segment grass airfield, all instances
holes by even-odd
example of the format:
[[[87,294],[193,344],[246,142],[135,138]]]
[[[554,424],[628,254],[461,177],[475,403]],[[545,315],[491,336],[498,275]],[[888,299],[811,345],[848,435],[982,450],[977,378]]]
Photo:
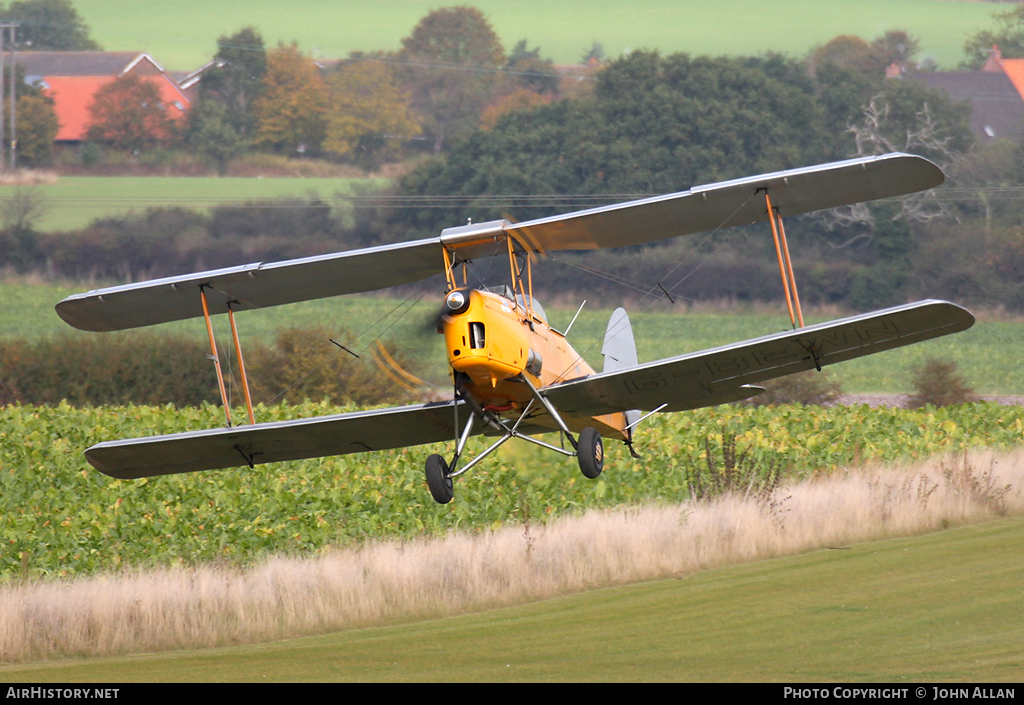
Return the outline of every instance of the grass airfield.
[[[347,632],[254,646],[107,659],[58,661],[0,668],[0,681],[38,683],[409,681],[626,681],[927,682],[1018,682],[1024,669],[1019,637],[1024,631],[1024,566],[1018,556],[1024,536],[1024,519],[1015,517],[914,537],[865,543],[682,576],[674,579],[600,590],[522,606],[444,619]]]

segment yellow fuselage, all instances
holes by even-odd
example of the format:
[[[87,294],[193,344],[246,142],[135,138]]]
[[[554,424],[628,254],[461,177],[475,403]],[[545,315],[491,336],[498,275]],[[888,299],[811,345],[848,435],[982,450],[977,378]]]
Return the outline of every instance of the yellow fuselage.
[[[515,378],[522,374],[538,389],[560,382],[594,374],[593,370],[559,333],[527,306],[490,292],[468,289],[469,305],[460,313],[442,316],[443,330],[449,361],[454,372],[466,374],[464,390],[486,409],[507,417],[517,416],[534,397],[527,385]],[[566,425],[576,433],[588,426],[596,428],[603,436],[627,440],[625,414],[618,413],[594,417],[574,417],[563,415]],[[558,425],[543,413],[534,422],[556,429]]]

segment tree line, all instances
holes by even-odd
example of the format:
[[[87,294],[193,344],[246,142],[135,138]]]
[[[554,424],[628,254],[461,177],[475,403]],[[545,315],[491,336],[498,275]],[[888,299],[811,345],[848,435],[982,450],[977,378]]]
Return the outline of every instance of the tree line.
[[[154,85],[131,74],[118,78],[98,91],[90,108],[90,125],[83,160],[95,165],[96,146],[136,155],[147,150],[173,148],[197,155],[223,172],[230,161],[252,150],[344,162],[370,169],[420,150],[438,152],[458,138],[507,111],[553,100],[560,95],[560,80],[552,62],[522,40],[507,53],[484,15],[473,7],[453,7],[432,11],[417,24],[397,52],[354,53],[344,60],[318,63],[302,52],[296,42],[268,48],[262,36],[251,26],[218,38],[218,50],[200,77],[198,96],[186,119],[171,120]],[[69,0],[27,0],[13,3],[1,16],[28,17],[25,41],[18,41],[19,50],[48,49],[74,50],[98,49]],[[40,148],[21,154],[27,165],[46,165],[51,159],[57,119],[51,118],[43,124],[27,121],[18,141],[28,133],[39,133]],[[60,26],[61,33],[42,29]]]

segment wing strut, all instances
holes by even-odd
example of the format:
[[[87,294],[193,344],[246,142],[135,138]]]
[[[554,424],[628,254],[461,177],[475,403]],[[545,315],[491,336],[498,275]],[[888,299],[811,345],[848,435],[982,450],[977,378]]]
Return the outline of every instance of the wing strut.
[[[205,286],[200,286],[200,294],[204,316],[211,347],[211,359],[214,363],[218,379],[218,383],[228,428],[232,426],[229,402],[227,396],[223,372],[220,362],[205,292]],[[244,362],[233,312],[231,307],[233,302],[228,302],[227,311],[229,320],[245,398],[249,423],[255,424],[254,415]]]
[[[803,318],[796,286],[795,278],[781,215],[777,208],[773,208],[769,194],[765,188],[765,196],[768,214],[771,225],[785,295],[792,325],[795,329],[799,321],[799,327],[803,328],[805,324]]]
[[[255,424],[254,415],[250,393],[244,362],[231,303],[228,303],[228,316],[232,332],[243,390],[246,403],[248,419],[250,424]]]
[[[210,316],[207,298],[205,292],[205,287],[200,285],[200,294],[204,316],[211,348],[211,353],[210,358],[214,363],[218,380],[219,388],[226,418],[226,426],[231,427],[231,420],[230,411],[222,369],[220,363]]]

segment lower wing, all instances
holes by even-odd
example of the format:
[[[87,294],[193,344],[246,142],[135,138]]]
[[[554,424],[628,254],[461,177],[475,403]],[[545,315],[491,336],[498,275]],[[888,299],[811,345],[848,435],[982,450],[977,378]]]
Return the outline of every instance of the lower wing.
[[[967,329],[975,322],[972,314],[954,304],[938,301],[924,301],[633,367],[594,375],[545,388],[541,392],[565,416],[590,417],[633,409],[687,410],[741,400],[761,392],[758,382],[875,353]],[[87,461],[107,475],[127,479],[388,449],[453,440],[458,432],[456,414],[464,418],[469,409],[461,402],[448,401],[336,415],[100,443],[86,450]],[[528,423],[518,430],[527,434],[548,432],[552,429]],[[482,423],[476,432],[491,433]]]
[[[968,329],[974,322],[974,317],[962,307],[943,301],[927,300],[750,340],[730,345],[565,382],[544,389],[543,393],[561,413],[580,415],[606,414],[631,409],[677,411],[699,408],[747,398],[761,391],[755,385],[759,382],[900,347]]]
[[[279,422],[223,428],[100,443],[88,449],[85,454],[90,464],[107,475],[124,479],[260,464],[264,463],[396,448],[450,440],[455,436],[455,402],[448,401]],[[461,417],[468,413],[461,401],[458,405]]]

